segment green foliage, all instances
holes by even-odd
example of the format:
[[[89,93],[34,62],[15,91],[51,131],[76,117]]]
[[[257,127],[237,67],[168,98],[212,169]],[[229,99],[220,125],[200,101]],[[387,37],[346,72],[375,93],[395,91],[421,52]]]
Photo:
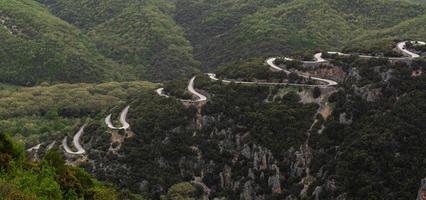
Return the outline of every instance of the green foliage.
[[[174,79],[176,76],[189,74],[196,71],[194,67],[198,65],[194,60],[192,56],[192,48],[189,42],[185,37],[183,29],[176,24],[172,17],[174,6],[172,2],[162,0],[160,1],[143,1],[127,0],[123,1],[113,0],[103,0],[94,2],[86,0],[79,0],[71,2],[67,0],[39,0],[39,2],[46,4],[52,12],[69,23],[77,25],[85,30],[100,52],[107,57],[119,63],[131,65],[136,73],[137,78],[140,78],[157,81]]]
[[[175,80],[164,83],[164,92],[170,96],[182,99],[191,99],[192,97],[192,95],[187,91],[188,81],[189,80],[181,79],[177,79],[179,80]]]
[[[22,161],[24,158],[24,151],[21,145],[18,144],[14,142],[13,141],[8,135],[3,133],[4,134],[0,134],[0,169],[6,169],[12,165],[13,165],[13,160]]]
[[[187,182],[182,183],[176,184],[170,187],[167,194],[167,200],[195,200],[194,195],[195,191],[196,193],[196,188],[189,183]]]
[[[114,79],[121,79],[121,73],[118,69],[118,65],[111,62],[106,59],[94,48],[94,44],[76,28],[65,22],[53,16],[45,9],[38,4],[31,0],[24,0],[10,1],[2,0],[0,3],[0,40],[1,44],[0,51],[0,57],[2,57],[0,64],[0,81],[23,85],[34,85],[44,81],[51,82],[97,82]]]
[[[51,151],[46,154],[44,160],[40,163],[31,163],[30,161],[24,162],[15,158],[9,168],[0,172],[0,196],[5,199],[21,199],[25,200],[30,199],[43,199],[47,200],[52,199],[58,200],[65,199],[91,199],[95,200],[118,199],[118,194],[113,188],[100,184],[87,173],[81,169],[65,165],[65,163],[61,155],[56,152]],[[3,155],[6,152],[1,151]]]
[[[116,106],[124,104],[127,100],[136,95],[142,90],[152,91],[157,85],[151,83],[138,81],[139,82],[113,82],[98,84],[60,84],[49,86],[44,86],[30,87],[14,89],[0,90],[0,112],[0,129],[5,132],[9,133],[18,139],[23,140],[31,144],[37,144],[47,139],[73,131],[73,127],[83,119],[103,117],[98,114]]]
[[[282,73],[272,72],[264,62],[264,58],[253,58],[248,60],[232,63],[228,63],[221,66],[217,69],[217,77],[225,79],[231,79],[247,81],[252,81],[261,80],[270,82],[273,81],[282,82],[285,77],[286,79],[286,74]]]
[[[360,83],[353,83],[380,91],[380,96],[373,102],[368,102],[359,94],[349,88],[343,89],[333,95],[330,100],[335,106],[333,114],[325,124],[326,128],[321,135],[311,135],[311,147],[315,149],[324,149],[314,156],[312,172],[317,172],[321,167],[339,182],[338,190],[333,193],[324,193],[324,198],[328,199],[334,197],[343,192],[347,194],[348,199],[415,199],[419,181],[423,178],[425,173],[424,162],[426,151],[421,147],[425,145],[424,135],[426,128],[424,122],[426,105],[423,99],[426,98],[425,75],[413,77],[409,66],[402,64],[392,64],[378,60],[371,60],[360,65],[355,63],[354,66],[360,66],[362,72],[366,68],[375,68],[384,71],[392,70],[392,77],[384,83],[382,78],[373,77],[369,76],[373,71],[363,73]],[[353,123],[348,125],[339,124],[339,115],[344,112],[350,113]],[[339,149],[332,149],[338,145]]]
[[[59,153],[51,151],[47,153],[43,161],[36,163],[24,160],[24,156],[23,148],[18,145],[5,134],[0,134],[0,168],[0,198],[8,200],[16,199],[29,200],[36,199],[45,200],[56,199],[54,200],[69,199],[78,199],[83,196],[86,199],[117,199],[117,193],[113,188],[107,187],[97,182],[88,174],[81,169],[73,167],[66,166],[62,157]],[[7,157],[7,163],[3,159]],[[71,179],[73,184],[68,183]]]
[[[203,111],[205,115],[218,117],[219,114],[225,120],[216,122],[203,129],[207,135],[213,129],[224,129],[227,127],[232,127],[240,132],[250,132],[250,137],[252,142],[268,148],[276,155],[282,155],[287,149],[294,145],[297,146],[303,142],[305,136],[303,131],[308,129],[311,122],[308,119],[312,118],[316,106],[312,104],[305,105],[298,103],[300,99],[297,94],[291,92],[286,95],[279,101],[273,101],[268,103],[264,103],[268,95],[267,87],[261,86],[244,86],[236,84],[222,85],[218,82],[211,82],[207,77],[197,78],[197,88],[201,88],[215,94],[211,101],[209,101]],[[211,146],[202,142],[201,148],[205,151],[210,152]],[[241,127],[245,128],[236,128],[236,126]],[[214,154],[210,156],[216,157]]]
[[[248,58],[262,56],[286,55],[306,49],[323,49],[328,50],[339,49],[343,46],[368,46],[384,39],[391,40],[397,38],[409,38],[421,40],[425,38],[425,31],[421,31],[425,26],[424,14],[426,7],[422,5],[416,5],[403,2],[376,0],[363,0],[355,2],[347,0],[318,0],[314,1],[308,0],[283,1],[269,0],[223,0],[215,1],[214,5],[208,0],[179,0],[176,5],[177,9],[176,19],[187,31],[190,40],[194,46],[194,56],[208,66],[217,66],[221,64]]]

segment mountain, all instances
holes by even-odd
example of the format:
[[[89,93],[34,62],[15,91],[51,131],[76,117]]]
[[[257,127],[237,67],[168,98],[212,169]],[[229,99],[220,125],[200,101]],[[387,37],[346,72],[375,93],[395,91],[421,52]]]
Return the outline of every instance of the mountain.
[[[0,62],[0,71],[1,69],[0,81],[23,85],[32,85],[44,82],[97,82],[114,79],[117,80],[122,79],[124,73],[120,72],[126,67],[121,67],[103,56],[96,49],[94,43],[77,28],[69,24],[50,14],[48,10],[44,8],[36,2],[29,0],[24,0],[10,1],[2,0],[0,3],[0,57],[2,58]]]
[[[357,200],[362,199],[415,199],[425,194],[426,120],[426,46],[416,42],[400,43],[404,40],[425,40],[426,5],[411,1],[381,0],[108,0],[0,0],[0,145],[0,199],[159,199],[163,200],[192,199],[290,200],[305,199]],[[288,56],[295,59],[285,59],[279,56]],[[340,50],[345,53],[327,52]]]
[[[254,57],[300,53],[305,50],[312,51],[319,49],[336,50],[364,45],[378,45],[376,41],[390,41],[403,38],[420,39],[425,37],[424,33],[408,27],[414,23],[419,27],[424,27],[424,16],[426,6],[406,2],[386,0],[361,0],[356,2],[356,10],[352,1],[322,0],[309,1],[305,0],[280,1],[274,0],[218,0],[213,3],[205,0],[163,0],[159,1],[113,0],[90,1],[84,0],[71,1],[66,0],[37,0],[47,7],[52,14],[80,29],[83,37],[97,49],[90,52],[100,54],[116,64],[128,66],[119,72],[130,72],[132,76],[126,75],[125,79],[135,78],[153,81],[169,80],[196,72],[200,66],[205,70],[226,63]]]
[[[195,58],[199,60],[207,67],[214,67],[227,62],[257,56],[286,55],[296,53],[302,49],[310,50],[319,49],[340,49],[344,46],[354,46],[353,40],[360,41],[359,37],[373,33],[384,34],[392,34],[392,38],[403,38],[422,39],[426,37],[425,32],[418,31],[414,28],[408,29],[406,33],[399,30],[397,26],[412,21],[418,21],[420,27],[425,27],[425,23],[422,19],[426,11],[424,6],[400,2],[380,0],[361,0],[356,2],[343,0],[304,0],[282,1],[265,0],[261,1],[243,0],[236,1],[230,0],[219,0],[213,5],[208,1],[178,0],[176,4],[177,12],[175,18],[185,29],[194,47]]]
[[[112,59],[117,62],[133,66],[136,72],[136,77],[154,81],[169,80],[181,75],[187,75],[196,71],[198,64],[194,59],[192,53],[192,47],[187,38],[182,28],[176,24],[172,17],[174,10],[174,4],[165,0],[157,1],[136,1],[130,0],[120,1],[116,0],[110,1],[95,1],[79,0],[75,1],[59,0],[38,0],[45,4],[52,12],[52,13],[66,21],[79,27],[87,34],[96,45],[97,49],[105,56]]]

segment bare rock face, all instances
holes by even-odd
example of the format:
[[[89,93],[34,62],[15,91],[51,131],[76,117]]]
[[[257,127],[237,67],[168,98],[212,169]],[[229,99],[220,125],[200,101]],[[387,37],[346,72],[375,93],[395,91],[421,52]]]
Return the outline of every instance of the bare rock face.
[[[425,178],[421,180],[421,184],[418,192],[417,200],[426,200],[426,178]]]
[[[251,158],[251,149],[249,145],[248,144],[244,144],[244,147],[242,151],[241,152],[241,153],[244,157],[248,159]]]
[[[350,70],[348,74],[348,78],[350,78],[357,81],[361,80],[362,77],[360,75],[358,69],[354,68],[350,69]]]
[[[139,183],[139,191],[147,192],[148,191],[149,183],[148,181],[144,180],[143,181]]]
[[[348,194],[344,193],[340,195],[335,199],[338,200],[347,200],[347,195]]]
[[[306,164],[305,153],[303,147],[304,146],[301,146],[298,151],[292,152],[290,153],[295,156],[295,160],[291,165],[290,172],[290,176],[295,177],[301,177],[305,170],[305,162]],[[292,151],[292,149],[288,150],[291,151]]]
[[[389,70],[385,72],[381,72],[380,74],[382,81],[387,82],[393,77],[392,74],[393,70],[389,69],[391,70]]]
[[[356,94],[360,96],[364,99],[368,101],[369,102],[373,102],[380,98],[382,95],[381,89],[379,88],[371,88],[371,84],[370,86],[358,87],[355,85],[354,84],[353,88]]]
[[[339,123],[342,124],[348,125],[352,124],[352,118],[347,119],[349,118],[348,117],[346,113],[341,113],[339,117]]]
[[[280,174],[278,166],[275,165],[275,163],[272,167],[272,170],[275,170],[275,174],[274,175],[269,177],[268,180],[268,184],[271,188],[272,189],[272,193],[274,193],[278,194],[282,193],[282,190],[280,182]]]
[[[317,186],[314,191],[313,194],[315,198],[315,200],[320,200],[320,198],[319,198],[322,191],[322,187],[321,186]]]
[[[327,190],[333,192],[337,190],[336,181],[335,179],[329,179],[327,180],[325,185]]]
[[[222,188],[227,189],[231,188],[232,186],[232,172],[231,174],[232,168],[230,166],[226,165],[225,164],[223,171],[220,175],[221,180],[221,184]]]
[[[290,195],[286,197],[285,200],[297,200],[297,198],[292,195]]]
[[[248,181],[246,182],[245,182],[243,191],[240,196],[240,199],[243,200],[253,200],[253,190],[252,181]]]
[[[248,177],[252,179],[253,180],[255,180],[255,175],[252,169],[250,168],[248,172]]]

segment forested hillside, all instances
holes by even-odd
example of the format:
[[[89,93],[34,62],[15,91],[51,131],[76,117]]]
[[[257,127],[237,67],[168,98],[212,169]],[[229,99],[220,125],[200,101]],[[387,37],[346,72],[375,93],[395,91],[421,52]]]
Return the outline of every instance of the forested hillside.
[[[178,0],[176,4],[177,8],[176,20],[185,28],[194,47],[195,57],[208,67],[215,66],[225,62],[262,55],[266,56],[288,54],[309,49],[340,49],[344,46],[354,46],[353,42],[366,44],[363,40],[367,39],[373,41],[377,39],[384,39],[380,36],[387,34],[385,39],[406,38],[421,39],[426,37],[423,31],[415,31],[418,29],[402,27],[405,23],[414,28],[414,21],[421,28],[425,26],[424,16],[426,12],[425,6],[411,5],[407,3],[382,0],[343,1],[339,0],[308,0],[276,1],[270,0],[258,1],[242,0],[238,1],[228,0],[220,0],[213,5],[208,1]],[[364,36],[364,34],[375,34],[370,37]]]
[[[420,0],[148,0],[0,0],[0,199],[11,200],[55,199],[132,200],[150,199],[171,200],[213,199],[268,200],[371,200],[414,199],[426,194],[426,42],[426,4]]]
[[[138,1],[130,0],[120,1],[116,0],[110,1],[95,1],[79,0],[75,1],[61,0],[38,0],[42,3],[45,3],[55,15],[70,23],[82,28],[85,33],[91,38],[100,52],[107,57],[112,59],[117,62],[132,65],[138,78],[146,79],[156,81],[173,79],[177,76],[183,75],[195,72],[198,64],[193,58],[191,45],[185,36],[182,28],[178,26],[172,17],[174,10],[174,4],[165,0],[160,0]]]
[[[207,196],[212,199],[224,197],[232,199],[391,199],[416,199],[420,181],[426,174],[424,167],[425,146],[424,133],[426,128],[423,124],[425,104],[425,74],[415,72],[424,70],[425,61],[420,59],[410,64],[389,62],[385,59],[367,59],[354,56],[350,57],[329,56],[333,67],[315,67],[314,71],[330,70],[336,72],[334,79],[338,79],[341,69],[343,76],[337,88],[313,88],[286,86],[245,85],[232,83],[227,84],[212,80],[200,74],[196,80],[196,89],[209,97],[205,105],[189,106],[172,97],[168,98],[151,93],[141,93],[131,105],[130,123],[134,125],[132,129],[133,136],[120,143],[120,150],[113,154],[109,144],[112,140],[113,129],[105,132],[101,125],[93,125],[94,148],[89,152],[89,158],[95,160],[96,166],[86,165],[86,169],[100,178],[154,199],[167,196],[177,184],[192,183],[185,191],[194,197]],[[234,76],[250,81],[253,74],[268,74],[268,68],[255,60],[219,67],[222,77]],[[181,80],[166,85],[168,91],[173,91],[176,97],[189,98],[180,90],[174,91],[179,85],[185,87],[187,80]],[[245,70],[237,74],[233,72],[234,68]],[[257,80],[265,77],[258,75]]]
[[[94,43],[80,31],[80,30],[52,15],[47,10],[37,3],[31,0],[22,0],[12,1],[2,0],[0,3],[0,64],[0,81],[16,84],[25,85],[32,85],[40,83],[44,81],[49,82],[97,82],[114,79],[118,80],[123,78],[123,68],[107,59],[97,52]]]
[[[45,81],[52,82],[95,82],[109,80],[125,80],[142,79],[154,81],[169,80],[196,72],[200,66],[204,69],[246,58],[295,53],[317,49],[338,50],[344,47],[377,46],[390,41],[403,38],[420,39],[425,37],[424,31],[416,31],[425,27],[425,18],[426,6],[406,2],[387,0],[367,0],[357,1],[355,10],[353,1],[321,0],[310,1],[304,0],[281,1],[267,0],[256,1],[250,0],[219,0],[214,3],[203,0],[163,0],[159,1],[111,0],[92,1],[82,0],[73,1],[65,0],[37,0],[46,6],[44,8],[32,0],[21,0],[17,1],[2,1],[2,44],[3,54],[2,65],[5,70],[0,80],[12,83],[32,85]],[[36,76],[29,77],[30,73]]]

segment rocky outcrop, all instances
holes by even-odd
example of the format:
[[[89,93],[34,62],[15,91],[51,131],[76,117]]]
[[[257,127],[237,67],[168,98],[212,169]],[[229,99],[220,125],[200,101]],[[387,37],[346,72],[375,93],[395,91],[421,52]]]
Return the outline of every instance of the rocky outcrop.
[[[369,102],[373,102],[380,98],[382,96],[382,92],[381,88],[372,88],[371,84],[363,87],[359,87],[355,85],[353,85],[354,92],[355,94],[360,96],[364,99]]]
[[[320,200],[320,198],[319,198],[322,191],[322,187],[321,186],[317,186],[314,191],[313,194],[313,195],[315,198],[315,200]]]
[[[345,113],[340,113],[339,118],[339,123],[341,124],[348,125],[352,124],[352,117],[348,117],[348,114],[344,112]]]
[[[250,181],[245,182],[243,189],[243,191],[240,196],[240,199],[243,200],[254,200],[254,196],[253,191],[254,191],[252,185],[253,185],[253,181],[252,180],[248,180]]]
[[[279,194],[283,193],[282,192],[282,190],[280,180],[280,171],[277,165],[273,164],[272,166],[272,170],[275,170],[275,174],[269,177],[268,180],[268,186],[271,187],[272,191],[272,193]]]
[[[419,187],[418,195],[416,200],[426,200],[426,178],[425,178],[421,180],[420,189]]]
[[[232,168],[230,166],[226,165],[225,166],[222,173],[221,171],[220,175],[221,183],[221,188],[224,189],[228,189],[232,188]]]
[[[15,24],[14,25],[12,21],[9,17],[5,16],[0,16],[0,25],[4,27],[9,33],[13,35],[17,35],[21,33],[21,32]]]

